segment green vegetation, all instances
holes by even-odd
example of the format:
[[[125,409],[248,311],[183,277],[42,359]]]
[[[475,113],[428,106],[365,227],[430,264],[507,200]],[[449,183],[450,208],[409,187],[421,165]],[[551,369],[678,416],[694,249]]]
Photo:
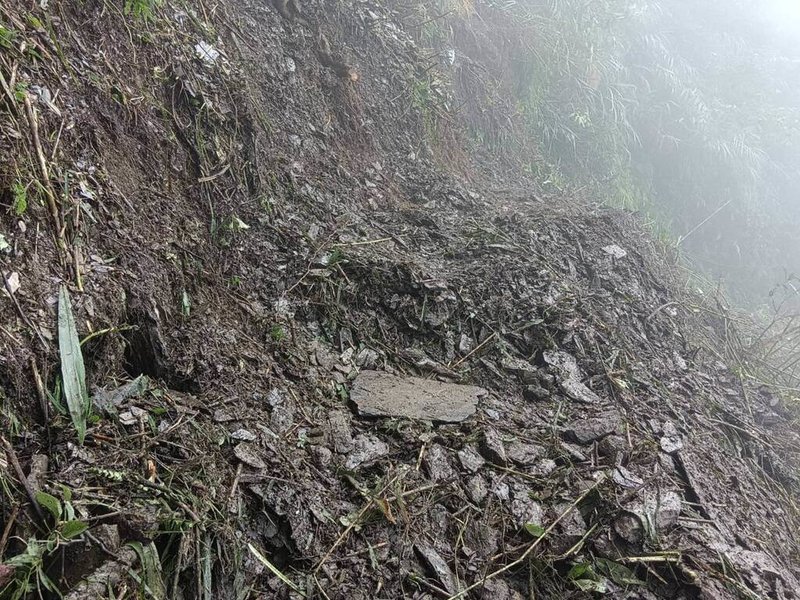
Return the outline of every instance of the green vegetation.
[[[517,25],[521,45],[508,55],[514,79],[516,100],[529,132],[539,143],[546,161],[556,166],[573,185],[590,191],[591,198],[625,208],[643,210],[670,231],[695,265],[710,276],[723,278],[740,300],[762,303],[771,288],[800,263],[796,232],[800,223],[800,210],[793,196],[800,170],[800,82],[794,49],[769,36],[762,8],[739,1],[697,3],[681,0],[668,4],[648,0],[632,3],[615,0],[591,2],[523,0],[497,3],[494,8]]]
[[[133,16],[135,18],[146,22],[152,20],[155,15],[155,10],[162,4],[163,0],[125,0],[124,14]]]
[[[12,185],[12,210],[16,216],[20,216],[24,215],[28,207],[27,187],[18,181]]]

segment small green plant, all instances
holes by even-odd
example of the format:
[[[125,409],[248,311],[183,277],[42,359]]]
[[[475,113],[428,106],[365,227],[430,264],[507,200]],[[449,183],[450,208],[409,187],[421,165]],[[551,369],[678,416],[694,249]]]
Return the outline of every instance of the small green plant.
[[[20,216],[24,215],[28,208],[27,187],[23,185],[20,181],[16,181],[12,186],[12,210],[16,216]]]
[[[163,2],[163,0],[126,0],[124,8],[124,14],[127,15],[132,16],[136,19],[146,22],[151,21],[155,15],[155,11]]]
[[[271,328],[270,333],[271,338],[274,342],[279,343],[286,338],[286,333],[284,328],[280,325],[276,324]]]
[[[27,84],[24,82],[18,82],[14,87],[13,93],[16,101],[20,103],[24,102],[27,92]]]
[[[0,25],[0,48],[10,49],[16,36],[16,32],[15,31],[4,26]]]
[[[33,594],[43,597],[43,590],[61,598],[61,593],[56,584],[46,573],[46,562],[52,562],[53,555],[64,543],[79,537],[88,529],[88,525],[82,521],[75,518],[75,512],[72,502],[72,489],[61,485],[62,500],[44,491],[36,492],[35,499],[39,506],[51,516],[53,525],[49,529],[46,539],[28,538],[24,551],[6,560],[4,564],[15,569],[14,579],[3,591],[10,600],[18,600]]]

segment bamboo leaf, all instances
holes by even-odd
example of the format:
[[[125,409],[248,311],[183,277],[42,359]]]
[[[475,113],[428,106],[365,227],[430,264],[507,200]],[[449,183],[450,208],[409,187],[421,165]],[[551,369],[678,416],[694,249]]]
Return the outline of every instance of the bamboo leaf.
[[[35,493],[35,498],[38,504],[39,504],[52,514],[56,523],[59,521],[62,515],[62,507],[60,501],[53,496],[43,491],[40,491]]]
[[[88,415],[90,408],[90,402],[86,384],[85,370],[84,363],[69,296],[66,286],[62,285],[59,294],[58,322],[59,344],[63,390],[69,412],[74,426],[78,435],[79,443],[83,444],[86,432]]]
[[[66,539],[72,539],[80,535],[88,529],[88,525],[82,521],[76,520],[70,520],[62,524],[61,531],[61,535]]]

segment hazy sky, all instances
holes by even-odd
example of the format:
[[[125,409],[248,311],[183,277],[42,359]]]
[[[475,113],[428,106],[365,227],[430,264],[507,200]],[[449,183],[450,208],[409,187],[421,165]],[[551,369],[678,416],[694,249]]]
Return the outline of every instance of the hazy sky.
[[[777,28],[787,33],[793,33],[800,36],[800,0],[770,0],[764,3],[764,8],[770,20],[774,22]]]

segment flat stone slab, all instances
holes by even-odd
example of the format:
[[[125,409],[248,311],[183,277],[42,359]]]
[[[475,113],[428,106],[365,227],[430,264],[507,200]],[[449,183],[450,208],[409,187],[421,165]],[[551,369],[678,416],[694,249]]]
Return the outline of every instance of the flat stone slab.
[[[463,421],[475,413],[479,399],[487,395],[487,391],[479,387],[446,383],[414,377],[391,375],[383,371],[363,371],[356,377],[351,393],[351,400],[357,405],[360,416],[369,417],[402,417],[421,420],[456,423]]]

